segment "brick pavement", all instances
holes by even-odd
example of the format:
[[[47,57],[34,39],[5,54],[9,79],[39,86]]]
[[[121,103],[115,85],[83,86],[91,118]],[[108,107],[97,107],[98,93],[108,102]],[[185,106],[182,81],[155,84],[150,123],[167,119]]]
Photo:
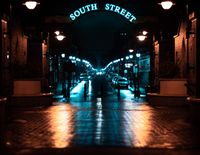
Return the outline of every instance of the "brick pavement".
[[[95,152],[95,150],[102,150],[99,148],[104,148],[104,150],[115,148],[117,149],[110,150],[112,153],[117,154],[116,150],[124,152],[140,154],[140,150],[146,151],[153,154],[170,151],[169,154],[176,154],[179,149],[184,155],[192,152],[195,154],[199,151],[200,140],[199,128],[191,124],[189,120],[189,113],[187,108],[183,107],[175,107],[171,108],[167,107],[152,107],[144,102],[135,100],[136,101],[122,100],[118,101],[97,99],[91,102],[81,102],[59,103],[55,106],[46,107],[24,108],[18,108],[10,110],[9,117],[6,124],[4,136],[4,143],[6,146],[6,154],[17,152],[19,154],[27,154],[35,152],[35,154],[54,152],[53,154],[65,154],[71,152],[71,153],[78,148],[76,152],[80,154],[82,151],[91,154]]]
[[[141,105],[129,105],[133,103],[121,103],[123,104],[113,103],[107,106],[107,102],[103,103],[97,101],[92,103],[88,102],[82,103],[80,105],[76,104],[62,104],[58,106],[44,107],[25,109],[14,109],[6,127],[5,140],[8,147],[15,148],[37,148],[50,147],[61,148],[71,146],[89,146],[93,145],[102,146],[114,146],[137,147],[160,148],[189,148],[198,147],[200,143],[199,141],[200,137],[198,128],[190,124],[187,109],[183,108],[151,107],[145,104]]]

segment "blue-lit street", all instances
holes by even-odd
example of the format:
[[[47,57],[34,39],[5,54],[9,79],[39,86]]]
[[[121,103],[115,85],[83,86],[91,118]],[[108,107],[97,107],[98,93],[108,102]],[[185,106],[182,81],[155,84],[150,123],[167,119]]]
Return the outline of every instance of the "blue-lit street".
[[[60,153],[66,153],[68,149],[77,149],[76,153],[78,154],[85,151],[83,147],[90,147],[90,149],[101,146],[110,154],[121,148],[123,150],[128,154],[130,154],[138,149],[160,149],[163,151],[158,151],[158,154],[167,149],[168,153],[173,153],[174,150],[184,149],[186,153],[191,149],[197,148],[200,144],[199,139],[200,139],[199,128],[191,125],[188,113],[188,108],[184,107],[152,107],[142,98],[134,98],[133,93],[129,90],[121,90],[120,97],[117,95],[117,91],[111,87],[103,77],[100,76],[87,82],[87,98],[84,97],[84,85],[85,81],[80,82],[75,88],[71,90],[71,97],[69,101],[65,101],[62,97],[57,96],[53,106],[48,107],[22,108],[15,108],[9,111],[10,116],[6,124],[4,138],[6,147],[10,149],[7,153],[20,154],[33,153],[36,148],[35,154],[40,154],[36,151],[46,148],[56,149],[55,154],[58,153],[56,150],[61,148]],[[107,150],[109,148],[107,147],[116,148],[116,150]],[[95,153],[92,150],[89,154]],[[72,150],[69,154],[73,154]],[[62,150],[64,148],[67,150]]]
[[[0,155],[200,155],[200,149],[200,10],[200,0],[75,0],[60,0],[56,1],[46,0],[1,0],[0,5],[0,49]]]

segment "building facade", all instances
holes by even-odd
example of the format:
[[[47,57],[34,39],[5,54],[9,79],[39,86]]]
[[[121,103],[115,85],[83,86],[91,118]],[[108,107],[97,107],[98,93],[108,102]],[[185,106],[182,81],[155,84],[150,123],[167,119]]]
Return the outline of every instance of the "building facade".
[[[194,6],[190,6],[187,14],[180,17],[179,25],[177,29],[177,34],[172,38],[165,40],[159,40],[154,43],[154,65],[153,63],[154,69],[154,84],[159,86],[159,78],[167,78],[172,79],[176,78],[181,79],[185,79],[187,82],[186,86],[188,95],[195,96],[200,96],[200,81],[199,83],[200,75],[199,73],[200,69],[199,61],[200,55],[199,46],[200,37],[199,33],[200,29],[199,28],[200,24],[199,19],[199,10]],[[164,76],[162,70],[166,74]],[[168,63],[168,68],[167,66]]]
[[[43,80],[41,81],[46,81],[45,76],[46,78],[48,73],[47,54],[47,43],[43,38],[43,34],[41,30],[41,25],[34,25],[26,24],[30,22],[30,21],[26,19],[31,17],[31,12],[27,13],[24,7],[21,3],[11,3],[11,1],[4,0],[1,3],[1,13],[0,15],[1,21],[0,33],[1,37],[0,44],[1,49],[0,56],[0,95],[3,96],[13,95],[13,84],[16,78],[17,79],[37,78]],[[21,15],[26,14],[30,15],[25,18]]]

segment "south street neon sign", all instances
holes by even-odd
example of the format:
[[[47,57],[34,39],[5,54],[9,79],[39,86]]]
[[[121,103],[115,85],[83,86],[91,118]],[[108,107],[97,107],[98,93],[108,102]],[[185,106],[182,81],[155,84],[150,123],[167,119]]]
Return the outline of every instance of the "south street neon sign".
[[[106,3],[103,9],[104,10],[114,12],[121,15],[131,22],[132,22],[137,19],[136,18],[136,17],[130,13],[130,12],[123,8],[122,8],[119,6],[112,4]],[[92,11],[96,11],[101,10],[98,7],[97,3],[92,3],[94,4],[89,4],[82,7],[76,10],[71,14],[70,15],[71,20],[73,21],[80,16],[88,12]]]

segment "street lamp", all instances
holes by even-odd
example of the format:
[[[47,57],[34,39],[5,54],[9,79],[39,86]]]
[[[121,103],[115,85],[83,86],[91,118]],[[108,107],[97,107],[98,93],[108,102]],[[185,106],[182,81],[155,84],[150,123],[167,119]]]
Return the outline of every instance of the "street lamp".
[[[61,32],[57,30],[58,31],[53,32],[57,35],[55,36],[58,41],[62,41],[66,36],[63,35],[62,32]]]
[[[143,31],[139,33],[140,34],[135,37],[137,37],[139,41],[143,41],[148,37],[146,36],[148,32],[144,30]]]
[[[142,35],[138,35],[137,37],[139,41],[144,41],[146,38],[146,36]]]
[[[56,36],[56,38],[58,41],[62,41],[65,37],[64,35],[60,34]]]
[[[62,43],[61,43],[65,37],[60,30],[49,30],[47,37],[47,46],[50,57],[49,62],[50,73],[49,76],[50,85],[51,85],[56,88],[57,84],[61,81],[59,80],[62,79],[66,78],[64,76],[64,69],[62,68],[66,57],[66,53],[64,52],[62,47]],[[62,80],[62,90],[65,89],[65,82],[66,81]],[[61,79],[60,73],[61,71],[63,75],[63,77]],[[59,53],[62,52],[64,53]]]
[[[140,53],[136,53],[136,57],[138,58],[142,55]]]
[[[63,58],[65,58],[65,53],[62,53],[61,56]]]
[[[39,4],[41,3],[37,3],[37,2],[33,0],[28,0],[30,1],[26,1],[23,5],[25,5],[28,9],[32,10],[35,9],[38,4]]]
[[[164,0],[160,3],[158,4],[161,5],[164,10],[168,10],[174,5],[176,5],[170,0]]]
[[[130,54],[131,53],[135,51],[133,49],[129,49]]]
[[[148,33],[145,29],[144,31],[143,29],[142,34],[146,36]]]
[[[60,31],[56,30],[54,33],[57,35],[61,34],[60,33]]]
[[[136,63],[133,68],[134,76],[134,82],[133,80],[134,85],[134,89],[135,97],[140,97],[140,86],[139,77],[140,79],[139,74],[140,74],[139,67],[140,67],[139,65],[139,61],[141,54],[138,52],[136,52],[135,55],[135,63]],[[144,30],[140,32],[138,36],[136,36],[139,41],[142,42],[147,38],[147,36],[148,32]]]

